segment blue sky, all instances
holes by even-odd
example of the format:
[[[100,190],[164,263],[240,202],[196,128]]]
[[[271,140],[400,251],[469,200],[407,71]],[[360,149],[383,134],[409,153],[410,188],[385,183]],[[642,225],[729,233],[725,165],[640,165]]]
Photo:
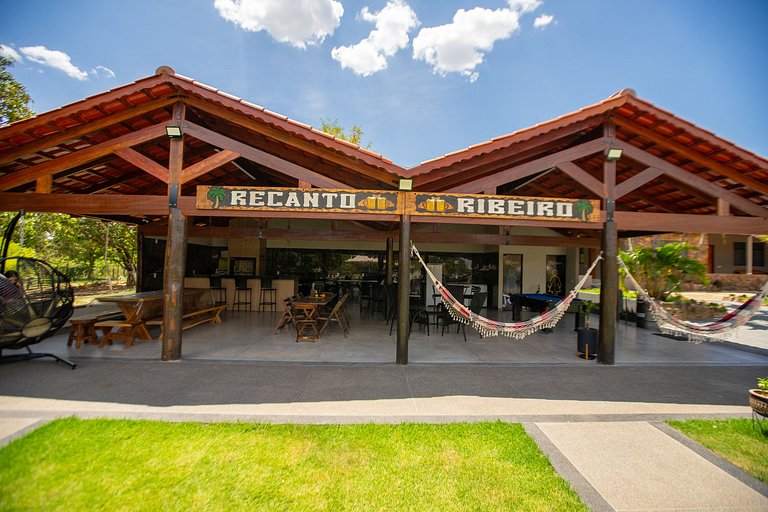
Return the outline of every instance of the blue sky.
[[[44,112],[149,75],[163,64],[182,74],[302,122],[318,126],[323,118],[364,128],[363,142],[404,167],[548,120],[601,100],[629,86],[642,98],[762,156],[768,156],[768,0],[656,0],[636,1],[600,0],[354,0],[249,0],[4,1],[0,23],[0,52],[19,57],[11,71],[32,93],[34,111]]]

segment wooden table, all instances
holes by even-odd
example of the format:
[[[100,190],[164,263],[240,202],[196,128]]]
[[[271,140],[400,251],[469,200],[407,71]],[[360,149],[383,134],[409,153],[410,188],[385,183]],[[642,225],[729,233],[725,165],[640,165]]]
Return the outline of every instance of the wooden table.
[[[299,297],[294,300],[294,308],[297,309],[308,318],[317,318],[319,309],[326,306],[338,296],[332,293],[323,293],[316,297]]]
[[[145,322],[149,319],[163,315],[163,290],[154,291],[123,295],[107,296],[96,298],[101,302],[107,302],[116,303],[125,317],[125,323],[132,325],[135,332],[141,339],[146,340],[153,339],[148,330]],[[183,294],[183,309],[196,306],[206,289],[184,289]]]

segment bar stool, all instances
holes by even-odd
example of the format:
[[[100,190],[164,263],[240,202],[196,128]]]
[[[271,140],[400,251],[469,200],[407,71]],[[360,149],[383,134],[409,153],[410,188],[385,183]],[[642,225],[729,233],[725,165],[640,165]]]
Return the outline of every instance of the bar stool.
[[[236,306],[239,312],[241,305],[246,306],[246,310],[251,310],[251,295],[252,291],[250,287],[248,287],[248,277],[234,277],[235,285],[233,300],[232,309],[233,312]]]
[[[260,297],[258,306],[258,310],[262,312],[262,306],[271,306],[272,312],[276,312],[276,288],[272,287],[272,278],[261,278],[260,281],[261,286]]]
[[[226,304],[226,289],[222,285],[222,278],[219,276],[209,276],[209,285],[212,295],[212,300],[214,306]]]

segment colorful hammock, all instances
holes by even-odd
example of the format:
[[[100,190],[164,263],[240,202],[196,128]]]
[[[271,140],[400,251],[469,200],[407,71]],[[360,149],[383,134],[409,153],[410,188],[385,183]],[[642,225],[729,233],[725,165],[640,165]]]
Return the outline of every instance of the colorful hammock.
[[[634,278],[620,256],[618,260],[634,287],[647,303],[650,314],[659,325],[660,330],[666,334],[686,336],[689,341],[695,342],[721,340],[733,333],[737,328],[746,324],[754,314],[760,309],[763,299],[768,291],[768,281],[759,292],[735,309],[714,322],[704,324],[691,322],[680,319],[668,312],[642,288]]]
[[[474,313],[459,300],[454,297],[432,273],[422,258],[415,246],[411,245],[412,254],[418,258],[441,298],[442,302],[453,319],[461,323],[469,325],[486,337],[497,336],[501,335],[518,339],[522,339],[529,335],[542,329],[554,327],[566,312],[573,301],[602,256],[598,255],[583,277],[572,291],[552,308],[533,318],[519,322],[501,322],[492,320]]]

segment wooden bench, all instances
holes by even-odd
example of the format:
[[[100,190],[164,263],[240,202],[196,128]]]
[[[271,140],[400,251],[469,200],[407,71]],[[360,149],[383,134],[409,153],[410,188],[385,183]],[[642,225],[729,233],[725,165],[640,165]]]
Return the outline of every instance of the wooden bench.
[[[94,345],[98,344],[98,340],[95,323],[99,322],[121,318],[123,316],[121,312],[107,312],[100,314],[86,315],[76,318],[70,319],[70,329],[68,339],[67,346],[72,346],[73,340],[75,343],[75,347],[80,348],[83,343],[90,343]]]
[[[109,320],[94,323],[95,328],[99,328],[103,330],[103,335],[98,347],[102,349],[105,345],[110,344],[116,339],[123,340],[125,349],[129,348],[135,343],[135,330],[137,325],[121,320]],[[116,326],[117,330],[113,330]]]
[[[205,307],[184,312],[182,315],[182,331],[208,322],[215,323],[222,323],[221,314],[226,309],[226,305],[214,305],[216,306]],[[161,331],[157,341],[162,341],[163,337],[163,320],[161,316],[144,321],[147,326],[160,326]]]

